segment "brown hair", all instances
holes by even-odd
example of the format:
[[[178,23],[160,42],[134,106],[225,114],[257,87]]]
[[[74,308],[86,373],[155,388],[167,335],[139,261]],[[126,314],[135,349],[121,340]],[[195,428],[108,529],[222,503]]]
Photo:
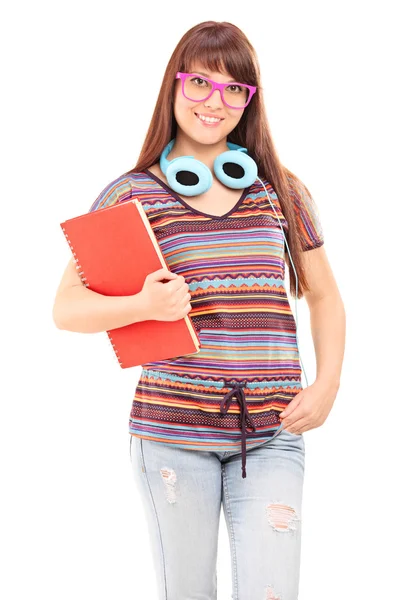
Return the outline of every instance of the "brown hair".
[[[162,151],[171,139],[176,137],[177,125],[173,110],[176,71],[190,72],[191,66],[197,59],[210,70],[221,71],[225,70],[237,81],[243,81],[258,88],[250,103],[245,109],[239,122],[228,136],[228,141],[244,146],[248,150],[248,154],[256,161],[258,168],[258,176],[268,180],[277,194],[282,212],[287,221],[289,230],[286,236],[298,278],[298,297],[302,298],[304,291],[309,290],[302,261],[302,244],[300,232],[295,213],[293,196],[300,194],[301,185],[309,193],[306,187],[294,174],[281,164],[275,148],[266,114],[261,83],[259,63],[254,49],[245,35],[239,28],[228,22],[207,21],[196,25],[186,32],[176,47],[168,63],[161,86],[155,108],[137,164],[128,173],[138,173],[159,161]],[[289,260],[290,293],[294,296],[296,292],[295,277],[292,265]]]

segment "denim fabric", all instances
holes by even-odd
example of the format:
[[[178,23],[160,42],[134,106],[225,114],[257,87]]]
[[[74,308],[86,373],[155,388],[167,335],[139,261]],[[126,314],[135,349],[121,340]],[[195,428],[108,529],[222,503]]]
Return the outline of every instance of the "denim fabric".
[[[301,514],[305,459],[305,442],[302,434],[293,434],[281,429],[269,440],[247,451],[247,477],[242,479],[240,450],[220,452],[182,449],[168,443],[151,441],[131,435],[130,457],[135,480],[144,506],[152,550],[158,593],[157,600],[217,600],[217,554],[219,522],[222,503],[230,543],[232,574],[232,600],[297,600],[300,574]]]

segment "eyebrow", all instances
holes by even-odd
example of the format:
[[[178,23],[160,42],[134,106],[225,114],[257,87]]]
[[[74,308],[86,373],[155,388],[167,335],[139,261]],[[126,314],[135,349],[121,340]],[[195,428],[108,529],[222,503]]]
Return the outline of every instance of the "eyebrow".
[[[208,78],[210,78],[209,74],[199,71],[193,71],[194,75],[196,73],[204,76]],[[236,81],[235,79],[234,79],[230,79],[230,80],[225,83],[237,82]]]

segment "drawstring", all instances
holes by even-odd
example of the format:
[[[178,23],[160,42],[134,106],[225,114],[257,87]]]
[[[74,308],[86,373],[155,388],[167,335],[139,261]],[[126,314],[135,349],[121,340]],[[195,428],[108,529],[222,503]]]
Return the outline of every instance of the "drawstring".
[[[247,418],[254,433],[256,428],[247,408],[246,399],[243,389],[246,385],[246,382],[237,383],[228,383],[224,378],[224,387],[232,387],[233,389],[224,396],[220,405],[220,411],[223,415],[227,413],[234,397],[236,396],[240,409],[241,433],[242,470],[242,478],[246,478],[246,471],[245,467],[246,463],[246,418]]]

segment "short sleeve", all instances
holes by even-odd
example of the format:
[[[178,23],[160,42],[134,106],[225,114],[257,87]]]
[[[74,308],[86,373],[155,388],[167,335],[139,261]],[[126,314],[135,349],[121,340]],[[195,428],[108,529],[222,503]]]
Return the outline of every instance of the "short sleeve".
[[[92,212],[104,208],[109,207],[117,203],[130,199],[132,195],[132,183],[130,178],[125,175],[121,175],[116,179],[109,183],[100,193],[90,207],[88,212]]]
[[[307,251],[324,245],[324,234],[317,205],[312,196],[302,181],[298,179],[294,183],[294,179],[290,179],[289,184],[294,201],[294,207],[298,225],[303,251]]]

